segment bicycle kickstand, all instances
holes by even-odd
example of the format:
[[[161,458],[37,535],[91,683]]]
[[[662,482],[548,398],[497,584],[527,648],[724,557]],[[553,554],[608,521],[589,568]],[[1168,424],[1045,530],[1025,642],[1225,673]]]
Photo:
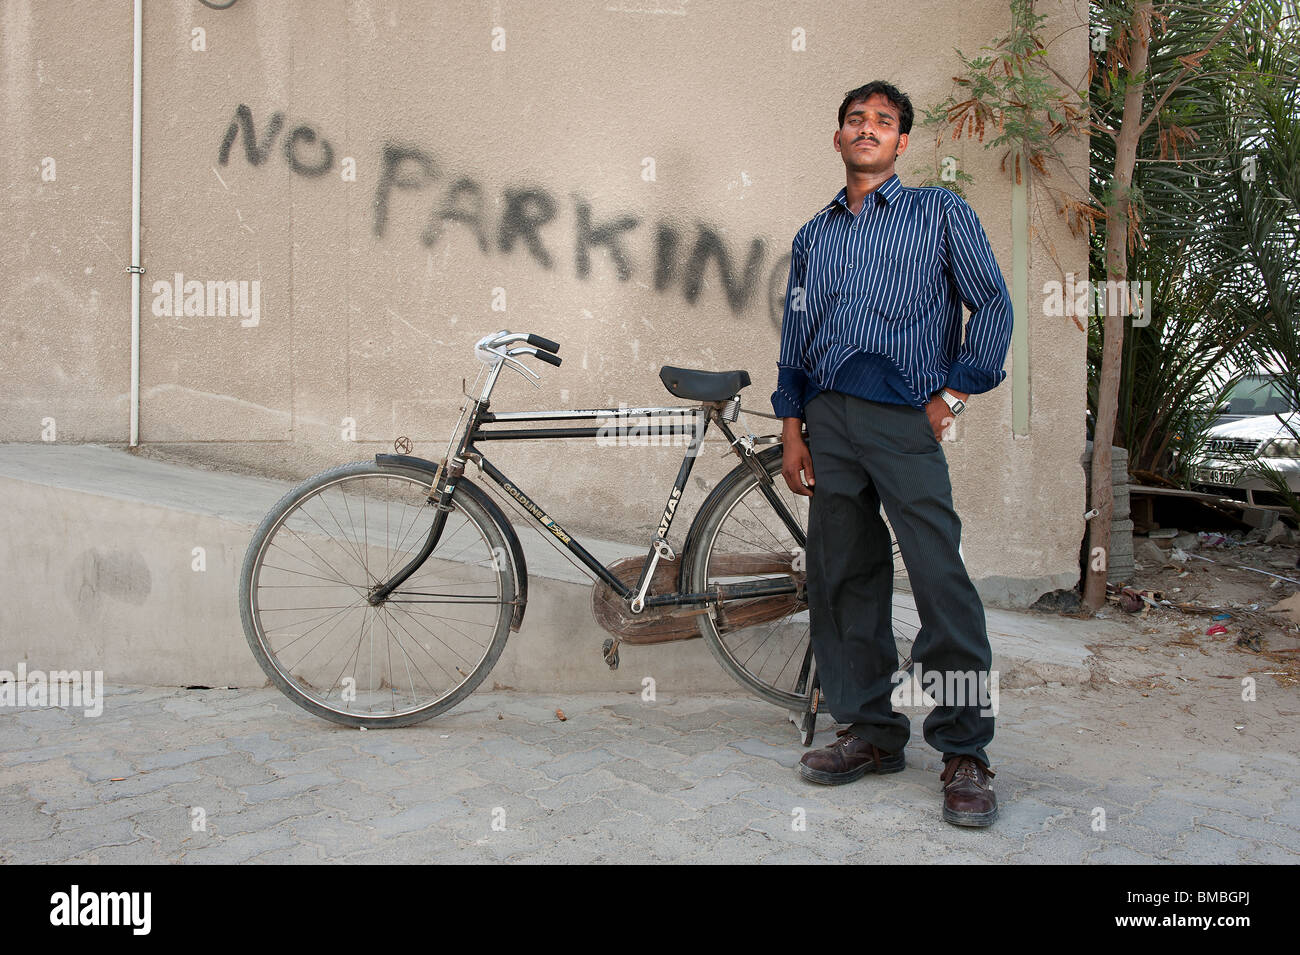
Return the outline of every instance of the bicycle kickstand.
[[[788,711],[788,718],[796,727],[800,734],[802,744],[806,747],[811,746],[816,730],[817,714],[821,698],[819,675],[814,673],[805,708],[801,711],[797,710]]]
[[[607,638],[602,645],[602,658],[611,671],[619,668],[619,647],[621,640],[614,638]]]

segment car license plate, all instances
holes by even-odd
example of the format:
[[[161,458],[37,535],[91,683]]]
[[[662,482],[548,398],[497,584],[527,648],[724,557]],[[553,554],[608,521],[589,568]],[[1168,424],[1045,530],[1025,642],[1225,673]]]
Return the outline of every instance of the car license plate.
[[[1240,469],[1224,468],[1201,467],[1194,470],[1194,480],[1199,483],[1212,485],[1235,486],[1242,473]]]

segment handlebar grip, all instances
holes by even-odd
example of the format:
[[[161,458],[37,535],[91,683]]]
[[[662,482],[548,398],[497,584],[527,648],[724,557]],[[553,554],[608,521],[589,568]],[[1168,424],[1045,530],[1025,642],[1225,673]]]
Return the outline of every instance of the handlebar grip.
[[[528,344],[543,349],[548,352],[557,353],[560,347],[559,343],[550,340],[540,336],[530,333],[527,337]]]
[[[562,359],[557,356],[545,351],[538,351],[534,356],[541,360],[557,367],[561,365]]]

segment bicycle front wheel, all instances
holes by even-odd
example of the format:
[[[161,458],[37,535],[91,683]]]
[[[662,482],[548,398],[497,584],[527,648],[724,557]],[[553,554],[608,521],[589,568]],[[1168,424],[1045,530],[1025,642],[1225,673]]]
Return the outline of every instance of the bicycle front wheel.
[[[791,493],[782,476],[782,447],[777,445],[762,452],[757,458],[772,480],[771,488],[786,512],[782,516],[760,489],[758,477],[744,465],[733,470],[721,483],[711,504],[697,517],[699,532],[685,558],[684,577],[692,593],[717,592],[718,585],[793,580],[799,592],[789,597],[766,597],[724,601],[698,617],[702,636],[725,671],[763,700],[795,710],[807,706],[813,669],[808,610],[804,588],[803,547],[790,526],[791,521],[805,537],[810,498]],[[920,626],[906,571],[894,534],[889,528],[894,564],[892,623],[902,667]]]
[[[252,652],[271,681],[295,703],[317,716],[349,726],[396,727],[428,719],[457,705],[480,684],[497,660],[508,636],[515,595],[514,570],[503,535],[486,510],[464,491],[455,494],[436,548],[413,575],[376,606],[367,598],[422,550],[438,511],[427,499],[432,478],[422,472],[359,461],[314,476],[284,497],[264,520],[251,540],[242,569],[239,601],[245,632]]]

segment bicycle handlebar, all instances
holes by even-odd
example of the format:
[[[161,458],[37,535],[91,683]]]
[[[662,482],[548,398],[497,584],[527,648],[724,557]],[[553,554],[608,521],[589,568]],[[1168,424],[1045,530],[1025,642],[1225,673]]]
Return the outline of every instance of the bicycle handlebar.
[[[558,367],[561,365],[562,359],[548,351],[534,351],[533,353],[538,359]]]
[[[559,343],[552,341],[541,336],[529,333],[526,338],[528,344],[541,348],[550,353],[557,353],[560,347]],[[543,357],[539,354],[538,357]],[[558,365],[558,362],[553,363]]]
[[[543,337],[529,333],[512,333],[507,330],[501,330],[495,334],[485,336],[475,344],[475,355],[480,361],[495,368],[503,363],[535,382],[540,379],[536,374],[521,363],[515,355],[531,355],[557,367],[561,365],[561,359],[554,354],[559,348],[559,344]],[[507,349],[508,345],[522,342],[529,344]],[[495,370],[489,382],[495,381]]]

